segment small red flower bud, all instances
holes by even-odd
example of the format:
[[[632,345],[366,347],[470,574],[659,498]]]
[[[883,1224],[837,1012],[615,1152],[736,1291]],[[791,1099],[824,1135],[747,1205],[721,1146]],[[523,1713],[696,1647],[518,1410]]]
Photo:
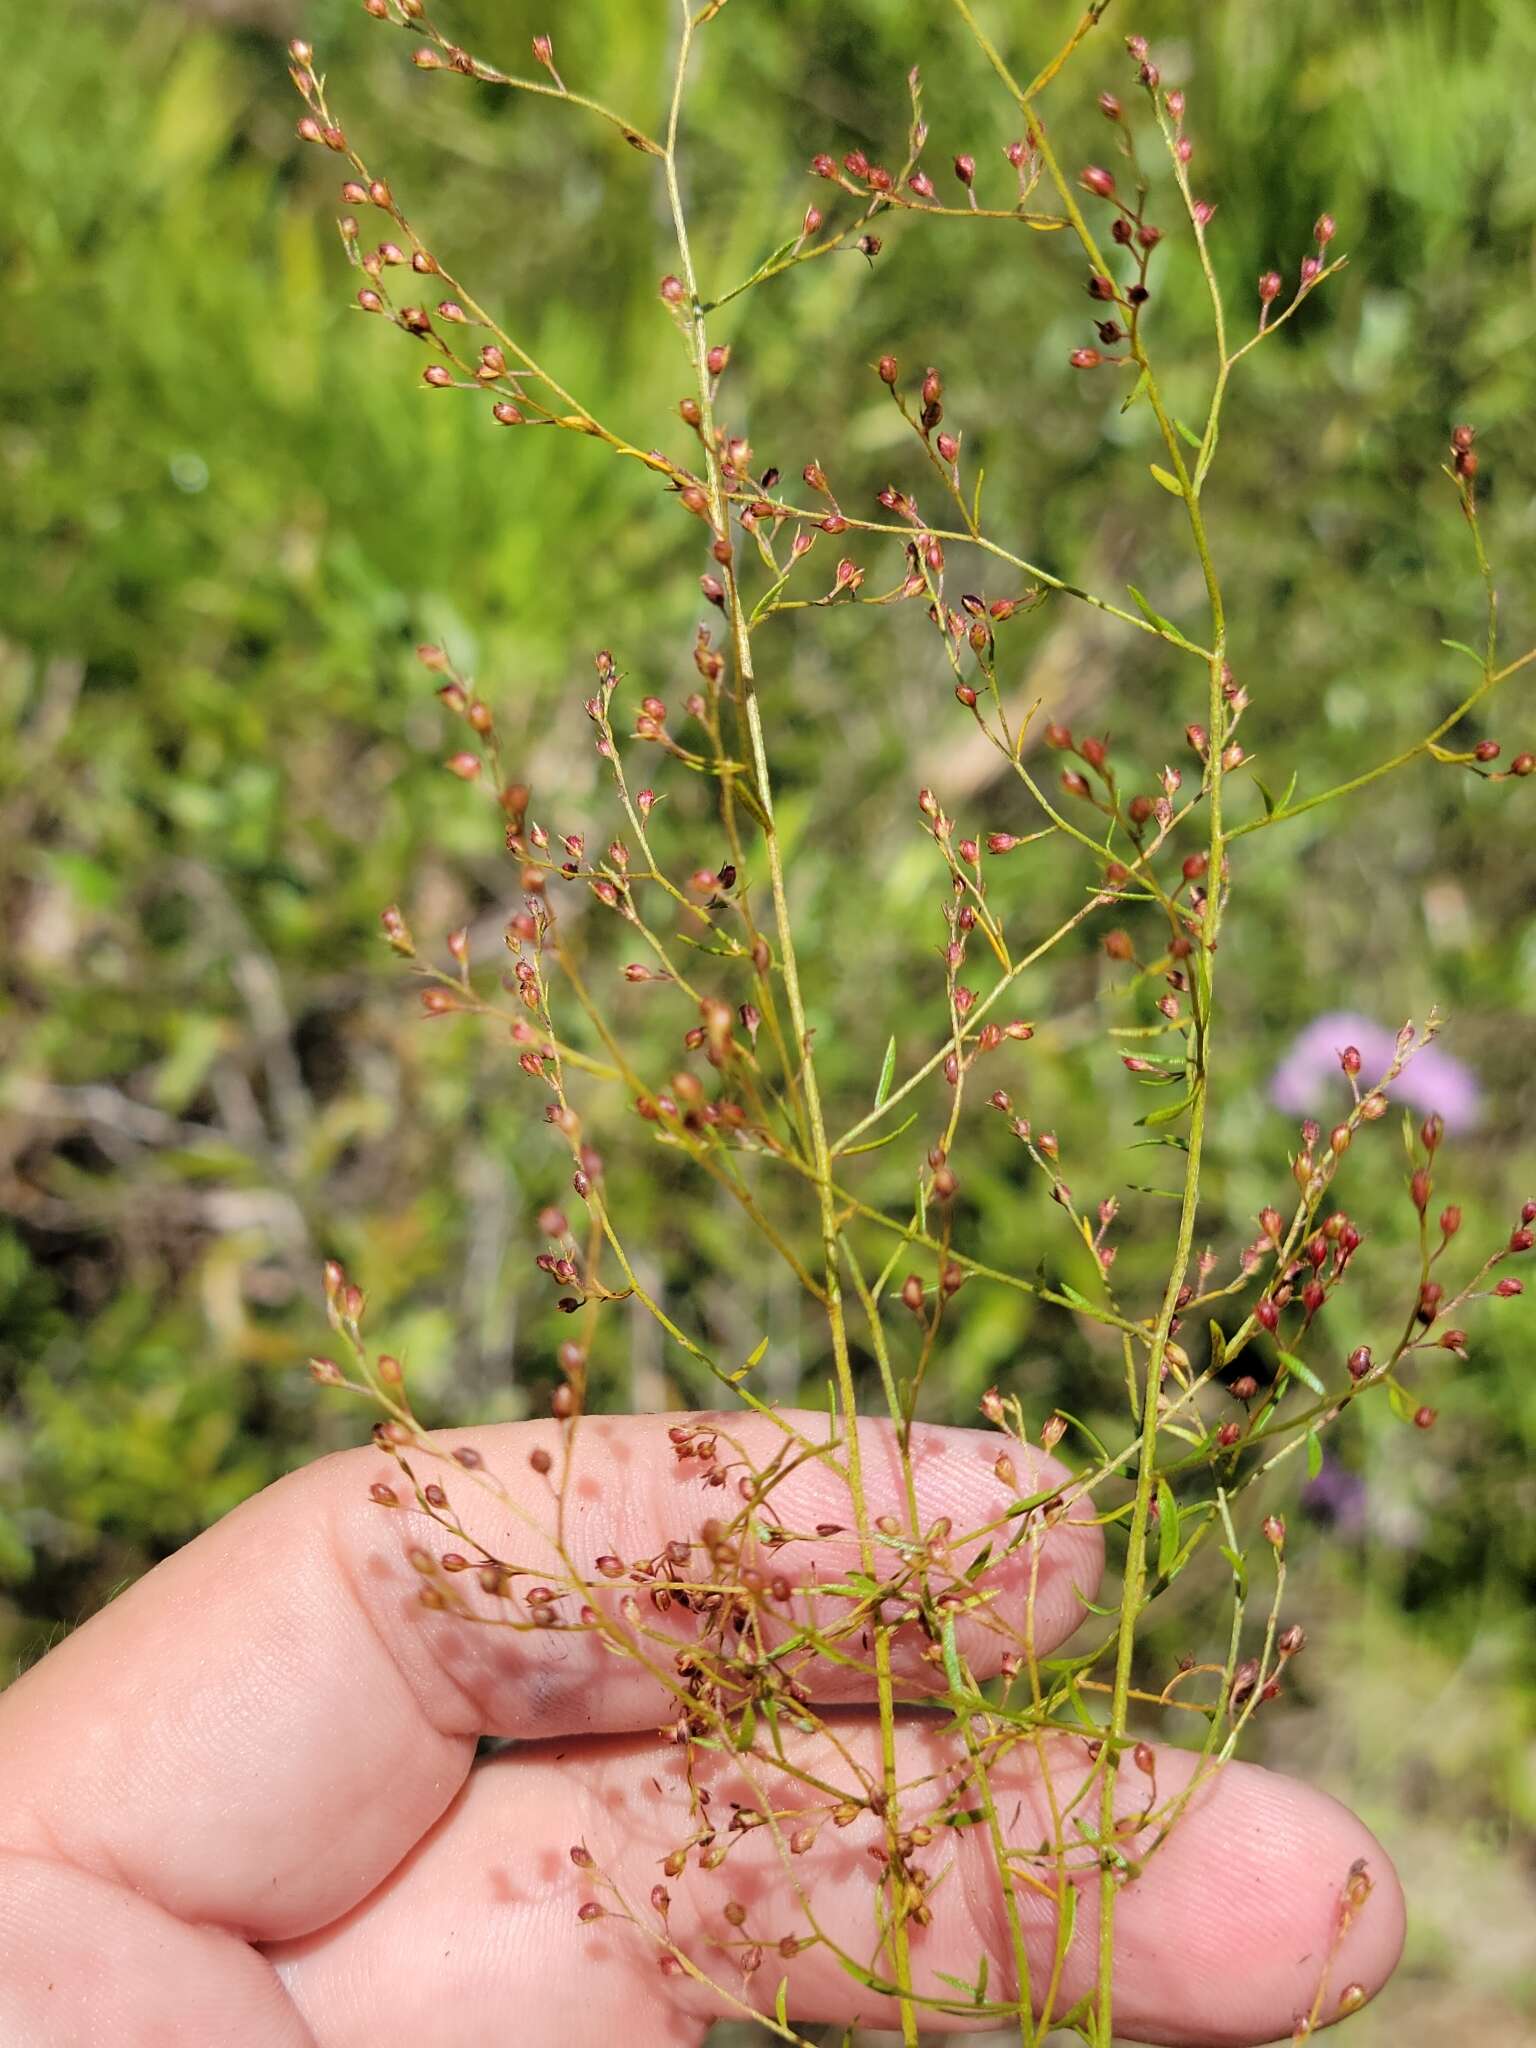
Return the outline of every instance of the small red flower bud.
[[[1372,1369],[1373,1360],[1370,1348],[1365,1346],[1356,1347],[1349,1355],[1347,1363],[1351,1379],[1357,1382],[1363,1379]]]
[[[1458,424],[1452,429],[1451,442],[1452,448],[1457,452],[1465,452],[1471,448],[1475,439],[1476,429],[1468,424]]]
[[[465,781],[477,779],[483,770],[479,756],[469,752],[459,752],[449,757],[445,764],[451,773]]]
[[[1254,1312],[1256,1320],[1268,1331],[1273,1332],[1279,1324],[1279,1311],[1274,1301],[1267,1297],[1258,1302]]]
[[[877,364],[877,373],[881,381],[889,387],[894,387],[899,377],[899,367],[895,356],[887,354],[881,357]]]
[[[1307,1282],[1302,1291],[1302,1302],[1309,1316],[1318,1313],[1326,1301],[1325,1290],[1316,1279]]]
[[[660,281],[659,292],[664,302],[674,306],[680,305],[686,300],[686,288],[681,279],[672,274],[668,274]]]
[[[1283,280],[1278,272],[1270,271],[1261,275],[1258,286],[1258,293],[1261,303],[1266,306],[1272,303],[1279,295],[1283,287]]]
[[[1443,1332],[1438,1341],[1439,1347],[1452,1352],[1463,1358],[1467,1357],[1467,1332],[1454,1328]]]
[[[1115,181],[1111,173],[1101,166],[1091,165],[1082,170],[1079,183],[1088,191],[1102,198],[1110,198],[1115,190]]]
[[[1188,854],[1181,865],[1181,871],[1186,881],[1195,881],[1205,874],[1209,863],[1209,855],[1204,852]]]
[[[1267,1516],[1262,1525],[1262,1531],[1267,1541],[1276,1549],[1281,1548],[1285,1542],[1286,1528],[1283,1518],[1276,1515]]]
[[[1520,778],[1529,777],[1536,768],[1536,754],[1524,750],[1511,761],[1509,773]]]
[[[1106,91],[1099,95],[1098,104],[1101,112],[1106,119],[1113,122],[1119,122],[1122,118],[1122,104],[1113,94]]]
[[[1422,1430],[1428,1430],[1433,1426],[1437,1418],[1437,1412],[1432,1408],[1426,1405],[1418,1408],[1413,1417],[1414,1426]]]
[[[1319,216],[1314,225],[1314,238],[1319,246],[1325,246],[1334,238],[1336,231],[1336,223],[1331,215],[1325,212]]]
[[[1240,1440],[1241,1430],[1237,1423],[1229,1421],[1221,1425],[1216,1434],[1217,1444],[1223,1448],[1230,1448]]]
[[[1534,1241],[1532,1231],[1529,1227],[1523,1226],[1512,1232],[1509,1241],[1509,1251],[1516,1253],[1522,1253],[1530,1250]]]
[[[1100,366],[1104,358],[1094,348],[1082,347],[1072,351],[1069,356],[1069,365],[1076,369],[1085,370]]]
[[[1499,1280],[1493,1292],[1501,1298],[1509,1298],[1523,1294],[1524,1290],[1524,1283],[1512,1275]]]
[[[966,153],[955,156],[953,165],[955,177],[969,190],[974,182],[976,165],[974,158]]]
[[[1068,770],[1061,776],[1061,783],[1065,793],[1082,798],[1087,798],[1091,794],[1090,787],[1085,777],[1075,771]]]

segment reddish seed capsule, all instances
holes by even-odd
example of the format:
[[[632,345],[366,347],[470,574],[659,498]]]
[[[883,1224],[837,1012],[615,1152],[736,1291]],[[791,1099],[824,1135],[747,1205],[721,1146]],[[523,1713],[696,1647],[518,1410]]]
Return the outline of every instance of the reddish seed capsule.
[[[896,357],[886,353],[879,360],[876,367],[880,380],[889,387],[894,387],[899,377],[899,368]]]
[[[1101,365],[1104,359],[1097,349],[1083,347],[1071,351],[1069,358],[1070,367],[1081,370],[1087,370]]]
[[[1289,1658],[1301,1653],[1305,1647],[1307,1639],[1304,1629],[1299,1624],[1293,1624],[1282,1631],[1277,1640],[1276,1646],[1281,1656]]]
[[[1148,1777],[1154,1777],[1156,1770],[1155,1754],[1150,1745],[1144,1742],[1137,1742],[1132,1753],[1135,1767]]]
[[[966,153],[955,156],[953,166],[955,175],[961,184],[968,190],[973,186],[976,166],[974,158]]]
[[[537,1447],[529,1454],[528,1464],[535,1473],[543,1476],[550,1472],[553,1462],[549,1452],[542,1447]]]
[[[1513,1275],[1499,1280],[1494,1290],[1496,1295],[1503,1298],[1509,1298],[1523,1294],[1524,1290],[1524,1283]]]
[[[370,1496],[374,1502],[382,1506],[395,1507],[399,1505],[398,1495],[390,1485],[382,1481],[371,1484]]]
[[[1186,881],[1198,880],[1206,871],[1209,864],[1209,857],[1207,853],[1202,852],[1191,854],[1184,859],[1181,866],[1181,871]]]
[[[1254,1312],[1256,1319],[1266,1331],[1272,1332],[1277,1328],[1279,1321],[1279,1311],[1274,1301],[1267,1297],[1257,1304]]]
[[[1336,231],[1336,224],[1332,216],[1325,212],[1319,216],[1314,225],[1314,239],[1321,246],[1325,246],[1334,238]]]
[[[1240,1426],[1235,1421],[1222,1424],[1216,1435],[1217,1444],[1223,1448],[1230,1448],[1239,1441],[1241,1434]]]
[[[1359,1346],[1348,1355],[1347,1364],[1352,1380],[1358,1382],[1368,1375],[1372,1368],[1373,1360],[1370,1348],[1365,1346]]]
[[[1112,94],[1106,91],[1099,95],[1098,104],[1101,112],[1106,119],[1118,123],[1122,118],[1123,109],[1120,101]]]
[[[1524,778],[1530,776],[1536,768],[1536,754],[1527,751],[1519,754],[1511,761],[1509,773],[1517,777]]]
[[[1437,1418],[1437,1411],[1426,1405],[1417,1409],[1413,1418],[1414,1425],[1421,1430],[1427,1430],[1433,1426]]]
[[[1477,761],[1485,763],[1497,759],[1501,750],[1499,743],[1492,740],[1485,740],[1478,743],[1474,750],[1474,756]]]
[[[1529,1227],[1522,1226],[1513,1232],[1509,1240],[1509,1248],[1511,1252],[1522,1253],[1530,1250],[1533,1243],[1533,1233]]]
[[[1261,275],[1258,284],[1258,295],[1262,304],[1267,306],[1277,298],[1283,288],[1283,280],[1279,272],[1269,271]]]
[[[1111,173],[1101,166],[1091,165],[1082,170],[1079,183],[1088,191],[1102,198],[1110,198],[1115,190],[1115,182]]]
[[[1263,1521],[1262,1531],[1267,1541],[1277,1549],[1284,1545],[1286,1530],[1283,1518],[1272,1514]]]

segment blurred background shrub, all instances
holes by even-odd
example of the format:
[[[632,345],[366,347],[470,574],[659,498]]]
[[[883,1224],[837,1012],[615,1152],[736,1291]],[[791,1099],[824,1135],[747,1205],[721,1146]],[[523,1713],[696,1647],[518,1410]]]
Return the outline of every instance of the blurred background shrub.
[[[506,1049],[469,1024],[423,1022],[377,918],[397,898],[425,946],[468,921],[490,955],[516,887],[484,812],[440,766],[450,740],[411,647],[440,638],[476,676],[551,827],[611,830],[580,706],[601,643],[648,689],[681,695],[697,616],[695,542],[641,471],[556,435],[498,433],[481,407],[424,392],[402,338],[354,314],[334,227],[335,163],[295,143],[283,41],[314,40],[348,126],[438,248],[564,381],[642,445],[678,430],[679,360],[655,295],[668,238],[645,162],[569,111],[410,70],[406,43],[339,0],[52,0],[14,45],[0,184],[8,317],[0,384],[0,1641],[7,1674],[253,1488],[362,1428],[298,1369],[322,1337],[318,1261],[337,1254],[369,1291],[373,1328],[443,1418],[512,1417],[545,1407],[562,1323],[533,1265],[536,1210],[563,1182]],[[1260,268],[1294,268],[1326,206],[1351,266],[1235,386],[1208,501],[1262,768],[1316,789],[1423,735],[1458,697],[1480,597],[1441,458],[1452,419],[1475,420],[1511,654],[1535,625],[1536,16],[1524,0],[1148,1],[1108,22],[1050,110],[1068,161],[1104,153],[1093,91],[1127,84],[1118,35],[1139,28],[1185,88],[1228,299],[1245,321]],[[1423,1437],[1371,1403],[1338,1433],[1309,1512],[1286,1479],[1274,1504],[1315,1525],[1292,1584],[1315,1646],[1259,1748],[1353,1797],[1408,1869],[1416,1909],[1408,1976],[1352,2039],[1515,2043],[1536,2016],[1536,1387],[1528,1325],[1515,1303],[1424,1391],[1440,1422]],[[1321,812],[1240,849],[1206,1230],[1231,1246],[1284,1185],[1292,1127],[1268,1105],[1267,1079],[1296,1029],[1333,1007],[1396,1024],[1439,1003],[1487,1108],[1444,1154],[1439,1186],[1481,1245],[1536,1182],[1536,859],[1528,789],[1415,766],[1354,811]],[[1113,593],[1131,579],[1176,617],[1199,605],[1176,516],[1147,476],[1149,419],[1064,363],[1084,335],[1080,267],[1069,249],[1000,224],[892,220],[877,262],[842,255],[775,282],[724,313],[758,454],[791,474],[816,454],[851,504],[912,467],[870,363],[884,350],[944,369],[947,409],[989,469],[990,525],[1054,570]],[[911,618],[860,609],[774,628],[763,654],[819,1054],[846,1124],[869,1099],[889,1031],[907,1064],[941,1023],[937,864],[912,825],[920,781],[974,828],[1019,827],[1023,812],[953,703],[939,654]],[[942,8],[885,0],[737,2],[713,34],[690,114],[701,269],[721,289],[799,225],[818,148],[898,154],[910,64],[923,66],[935,166],[964,148],[1000,180],[1008,111]],[[1137,1103],[1103,1038],[1111,971],[1087,936],[1019,992],[1040,1033],[1006,1077],[1084,1195],[1124,1197],[1126,1293],[1160,1277],[1170,1214],[1123,1140]],[[643,1219],[647,1278],[688,1323],[743,1358],[766,1333],[768,1390],[817,1399],[823,1361],[789,1279],[741,1263],[734,1219],[642,1142],[618,1103],[597,1114],[618,1208]],[[1158,645],[1060,602],[1003,643],[1020,701],[1098,731],[1144,782],[1178,749],[1187,706]],[[991,1380],[1110,1425],[1118,1371],[1072,1323],[1022,1296],[966,1290],[929,1411],[965,1420]],[[450,20],[476,51],[514,67],[534,30],[553,29],[566,77],[658,125],[669,15],[649,0],[458,0]],[[1072,1277],[1060,1220],[978,1112],[964,1191],[975,1253],[1020,1265],[1022,1241]],[[1409,1215],[1384,1145],[1346,1198],[1376,1239],[1349,1343],[1402,1299]],[[648,1330],[613,1317],[593,1362],[601,1402],[658,1406],[706,1394]],[[1197,413],[1209,359],[1203,303],[1175,236],[1152,312],[1175,404]],[[1024,854],[1006,882],[1042,924],[1076,902],[1072,863]],[[624,993],[625,1028],[664,1077],[681,1025]],[[1038,62],[1070,25],[1061,6],[989,13]],[[1536,740],[1528,677],[1475,729],[1512,753]],[[1152,1640],[1172,1655],[1201,1647],[1202,1595],[1181,1581]],[[899,1143],[870,1169],[879,1199],[907,1199],[912,1161]],[[571,912],[599,972],[618,957]]]

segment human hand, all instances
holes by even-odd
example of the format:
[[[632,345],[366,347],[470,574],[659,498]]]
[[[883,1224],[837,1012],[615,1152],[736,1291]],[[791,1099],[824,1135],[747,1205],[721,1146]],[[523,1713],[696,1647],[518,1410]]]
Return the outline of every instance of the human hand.
[[[880,1822],[867,1811],[789,1858],[764,1826],[736,1836],[724,1866],[671,1877],[664,1925],[648,1903],[668,1851],[691,1838],[686,1748],[656,1734],[677,1701],[639,1659],[612,1654],[595,1630],[489,1628],[423,1605],[413,1547],[446,1548],[382,1451],[365,1448],[326,1459],[267,1489],[123,1594],[0,1697],[0,2042],[20,2048],[209,2048],[373,2048],[386,2037],[442,2048],[566,2048],[623,2034],[626,2048],[700,2043],[712,2020],[772,2001],[782,1978],[794,2019],[891,2027],[895,2010],[846,1973],[833,1952],[876,1956]],[[1203,2048],[1287,2038],[1326,1975],[1325,2018],[1348,1986],[1373,1995],[1397,1962],[1402,1896],[1385,1854],[1356,1818],[1303,1784],[1236,1762],[1208,1779],[1116,1904],[1116,2036]],[[472,1447],[504,1492],[455,1483],[452,1505],[472,1538],[560,1582],[570,1575],[549,1538],[562,1518],[567,1558],[600,1588],[597,1558],[650,1559],[721,1511],[698,1463],[676,1459],[664,1417],[585,1418],[568,1441],[552,1422],[442,1433],[437,1448]],[[931,1925],[912,1930],[916,1991],[954,1998],[937,1973],[972,1981],[986,1956],[990,2002],[1014,1996],[1011,1938],[984,1828],[935,1829]],[[1033,1581],[1021,1553],[988,1573],[1000,1609],[1020,1627],[1028,1603],[1040,1656],[1072,1632],[1103,1568],[1098,1528],[1068,1519],[1047,1533]],[[804,1671],[831,1731],[788,1738],[795,1769],[811,1778],[881,1784],[880,1732],[861,1673],[824,1662]],[[971,1529],[999,1512],[996,1437],[920,1425],[912,1446],[921,1521]],[[819,1458],[784,1476],[771,1497],[778,1525],[807,1533],[777,1556],[797,1588],[843,1575],[859,1561],[852,1535],[808,1532],[853,1520],[845,1482]],[[1070,1734],[1020,1746],[991,1770],[998,1817],[1020,1845],[1053,1838],[1052,1815],[1091,1771],[1087,1743]],[[912,1712],[898,1727],[896,1777],[936,1810],[962,1754],[941,1715]],[[1098,1881],[1091,1854],[1080,1860],[1079,1905],[1056,2013],[1095,1982]],[[900,1466],[887,1425],[859,1428],[870,1515],[905,1515]],[[753,1758],[694,1750],[715,1818],[763,1800]],[[1019,1903],[1036,1996],[1050,1974],[1056,1906],[1024,1884]],[[897,1684],[908,1698],[936,1684],[916,1629],[893,1637]],[[780,1439],[768,1420],[716,1417],[721,1439],[764,1464]],[[996,1670],[1005,1641],[969,1618],[958,1640],[977,1675]],[[1165,1802],[1195,1775],[1198,1758],[1160,1748],[1154,1785]],[[1046,1456],[1012,1446],[1025,1490],[1067,1480]],[[1339,1898],[1361,1860],[1374,1889],[1339,1938]],[[1146,1779],[1122,1769],[1118,1795],[1128,1816],[1146,1804]],[[806,1900],[825,1938],[784,1960],[773,1944],[807,1933]],[[767,1944],[768,1962],[747,1980],[738,1967],[744,1937]],[[518,1747],[473,1767],[478,1736],[519,1737]],[[369,1497],[372,1483],[392,1485],[406,1505],[389,1513]],[[979,2022],[932,2012],[922,2025],[943,2033]],[[618,1615],[624,1583],[587,1597]],[[747,1905],[744,1929],[723,1917],[730,1901]],[[794,1785],[774,1774],[772,1805]]]

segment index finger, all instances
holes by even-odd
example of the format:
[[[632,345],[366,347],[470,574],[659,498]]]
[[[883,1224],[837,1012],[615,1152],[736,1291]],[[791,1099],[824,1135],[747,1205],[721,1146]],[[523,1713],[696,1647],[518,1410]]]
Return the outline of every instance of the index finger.
[[[803,1645],[797,1683],[843,1699],[874,1690],[864,1644],[832,1638],[822,1587],[840,1582],[862,1556],[846,1482],[825,1458],[784,1458],[784,1430],[762,1417],[587,1418],[573,1433],[532,1422],[429,1439],[445,1462],[417,1461],[421,1498],[448,1530],[413,1505],[394,1462],[375,1449],[339,1454],[269,1488],[124,1594],[0,1698],[0,1842],[128,1884],[183,1918],[270,1941],[324,1926],[375,1887],[448,1806],[467,1774],[480,1734],[534,1736],[650,1727],[676,1710],[675,1691],[641,1661],[614,1655],[575,1609],[578,1578],[594,1619],[644,1597],[640,1647],[692,1609],[656,1605],[661,1580],[629,1576],[684,1543],[695,1586],[710,1521],[729,1529],[744,1521],[741,1481],[780,1460],[788,1466],[759,1507],[770,1549],[763,1562],[792,1586],[780,1625]],[[890,1426],[860,1424],[867,1508],[889,1553],[921,1540],[975,1604],[964,1570],[983,1541],[999,1551],[1021,1519],[1006,1510],[1068,1476],[1045,1455],[1010,1447],[1016,1471],[999,1473],[1000,1438],[966,1430],[913,1427],[911,1497]],[[1043,1654],[1073,1628],[1103,1562],[1098,1528],[1069,1516],[990,1564],[988,1605],[959,1619],[972,1667],[984,1674],[1022,1643]],[[898,1672],[908,1696],[934,1686],[924,1640],[908,1629]],[[714,1458],[678,1457],[675,1430],[716,1440]],[[445,1573],[442,1554],[474,1560],[477,1540],[498,1563]],[[825,1417],[786,1417],[805,1443],[826,1432]],[[462,1601],[514,1626],[485,1626],[453,1610]],[[520,1574],[486,1592],[477,1581],[507,1564]],[[392,1488],[404,1511],[371,1500],[372,1487]],[[981,1525],[995,1533],[963,1547],[958,1539]],[[443,1487],[445,1511],[426,1499],[429,1486]]]

